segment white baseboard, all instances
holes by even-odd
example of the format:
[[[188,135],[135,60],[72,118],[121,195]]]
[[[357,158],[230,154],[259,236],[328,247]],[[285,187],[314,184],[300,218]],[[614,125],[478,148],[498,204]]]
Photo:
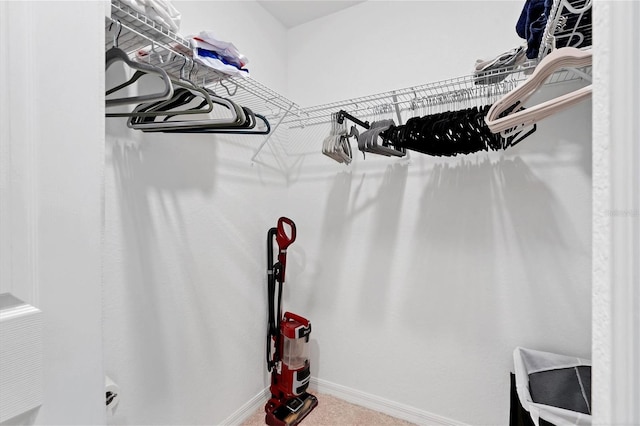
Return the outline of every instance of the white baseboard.
[[[464,423],[431,413],[403,404],[357,390],[321,379],[312,377],[310,383],[310,387],[320,393],[328,394],[352,403],[358,405],[404,420],[420,425],[451,426],[469,426]]]
[[[228,417],[219,424],[222,426],[230,426],[242,424],[246,420],[257,410],[265,405],[270,396],[269,388],[267,387],[256,395],[250,400]]]
[[[377,396],[321,379],[312,376],[309,388],[320,393],[331,395],[351,403],[420,425],[439,426],[470,426],[464,423]],[[229,426],[241,424],[257,410],[265,405],[270,395],[268,387],[256,395],[226,419],[222,421],[219,425]]]

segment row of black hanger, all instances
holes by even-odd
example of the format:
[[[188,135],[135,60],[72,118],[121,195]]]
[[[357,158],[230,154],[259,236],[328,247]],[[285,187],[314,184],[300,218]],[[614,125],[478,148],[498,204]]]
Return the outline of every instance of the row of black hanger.
[[[508,148],[517,144],[536,131],[536,125],[523,128],[513,128],[502,134],[491,132],[485,121],[485,117],[492,105],[486,105],[410,118],[405,125],[390,124],[382,131],[375,134],[379,139],[378,145],[384,147],[389,152],[403,153],[410,150],[433,156],[453,156],[484,151],[494,151]],[[349,120],[367,129],[373,128],[375,123],[371,124],[358,119],[345,111],[339,111],[338,117]],[[501,115],[507,115],[516,109],[523,110],[517,103]],[[379,153],[374,149],[365,152]],[[364,152],[363,148],[359,142],[359,149]]]
[[[443,112],[409,119],[406,124],[399,126],[392,126],[381,136],[399,147],[435,156],[454,156],[460,154],[468,154],[476,152],[501,150],[515,145],[536,131],[536,126],[524,129],[511,129],[507,138],[500,134],[491,132],[484,119],[492,105],[485,106],[468,108],[460,110]]]
[[[136,72],[129,80],[106,91],[106,107],[137,104],[133,110],[125,112],[106,112],[106,117],[128,117],[127,125],[131,128],[147,132],[180,133],[208,133],[255,135],[265,135],[271,132],[270,124],[265,116],[253,112],[250,108],[239,105],[230,99],[218,95],[210,89],[195,84],[182,73],[179,79],[171,79],[163,69],[148,63],[131,60],[128,54],[117,47],[113,47],[106,52],[106,68],[117,62],[121,61]],[[165,84],[161,91],[145,95],[115,98],[111,95],[133,84],[145,75],[156,76]],[[183,57],[184,64],[188,59]]]

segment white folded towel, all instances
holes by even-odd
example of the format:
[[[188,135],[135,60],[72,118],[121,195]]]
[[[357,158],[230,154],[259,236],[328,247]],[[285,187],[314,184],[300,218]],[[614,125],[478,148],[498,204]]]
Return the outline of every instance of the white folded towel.
[[[144,15],[151,20],[175,32],[179,31],[181,19],[181,14],[173,5],[169,0],[120,0],[122,3],[127,5],[139,13]]]

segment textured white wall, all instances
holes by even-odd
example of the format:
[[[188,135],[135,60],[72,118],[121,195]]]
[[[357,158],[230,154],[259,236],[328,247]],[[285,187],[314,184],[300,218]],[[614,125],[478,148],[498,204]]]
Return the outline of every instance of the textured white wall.
[[[221,39],[231,41],[249,60],[248,66],[252,77],[279,93],[286,94],[286,64],[287,60],[286,41],[287,33],[285,28],[271,15],[255,1],[218,1],[208,2],[193,0],[179,0],[174,2],[183,17],[180,30],[180,34],[187,35],[196,34],[203,30],[211,30]]]
[[[434,158],[412,153],[410,163],[354,153],[356,163],[347,168],[319,154],[321,144],[329,129],[315,126],[291,133],[292,150],[299,165],[288,189],[289,215],[297,222],[300,244],[292,246],[287,300],[291,309],[313,320],[313,374],[320,378],[471,424],[505,424],[508,420],[509,384],[513,348],[520,346],[591,358],[591,103],[587,102],[540,122],[537,134],[502,154],[482,154],[450,159]],[[337,100],[467,74],[476,58],[493,56],[518,44],[514,29],[521,5],[516,2],[366,2],[334,15],[292,29],[289,34],[289,91],[293,99],[304,105]],[[542,91],[543,98],[571,90],[572,86]],[[397,69],[407,57],[408,71]]]
[[[251,165],[250,158],[264,136],[178,135],[146,134],[128,129],[124,119],[107,119],[107,148],[105,188],[105,254],[104,265],[105,371],[121,388],[121,401],[115,416],[108,419],[110,424],[218,424],[267,386],[264,355],[266,327],[266,232],[286,210],[284,197],[285,183],[284,175],[267,148],[260,157],[261,162]],[[176,2],[183,16],[181,33],[187,35],[208,28],[232,42],[250,58],[250,68],[255,78],[279,90],[285,86],[283,72],[284,50],[272,46],[284,46],[286,31],[255,2],[232,2]],[[108,87],[124,79],[117,67],[106,74]],[[278,146],[281,142],[276,135],[269,146]]]
[[[326,17],[292,28],[288,33],[288,87],[290,98],[305,107],[465,75],[472,71],[476,59],[493,57],[522,43],[515,32],[515,27],[523,2],[513,1],[472,1],[367,1]]]

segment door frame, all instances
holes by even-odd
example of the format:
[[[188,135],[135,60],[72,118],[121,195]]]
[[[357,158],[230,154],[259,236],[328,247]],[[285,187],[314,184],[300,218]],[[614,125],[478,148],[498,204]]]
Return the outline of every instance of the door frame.
[[[613,1],[598,0],[594,3],[593,126],[593,169],[592,286],[592,344],[593,374],[592,399],[594,425],[629,424],[640,424],[640,338],[640,264],[640,230],[639,221],[640,175],[638,171],[640,166],[640,81],[637,76],[640,68],[640,53],[636,43],[640,36],[637,24],[640,19],[640,3],[633,1]]]

